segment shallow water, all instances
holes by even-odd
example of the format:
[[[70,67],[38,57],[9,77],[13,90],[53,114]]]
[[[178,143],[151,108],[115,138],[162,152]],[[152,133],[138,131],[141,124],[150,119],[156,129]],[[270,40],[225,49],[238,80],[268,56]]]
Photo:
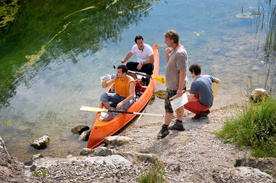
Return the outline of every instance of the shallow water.
[[[57,23],[47,24],[47,20],[37,26],[44,27],[39,31],[32,28],[32,34],[27,34],[21,42],[10,42],[9,52],[1,48],[1,71],[4,78],[9,74],[3,71],[7,68],[11,68],[11,78],[15,78],[12,85],[5,85],[7,80],[1,80],[1,91],[9,91],[2,102],[0,112],[0,133],[6,144],[10,154],[24,161],[28,161],[32,154],[41,153],[45,156],[65,157],[70,154],[77,155],[87,142],[78,141],[78,135],[73,135],[70,130],[74,125],[82,124],[90,126],[95,114],[79,111],[80,106],[99,106],[99,95],[105,90],[101,88],[100,77],[107,73],[114,73],[113,65],[118,66],[134,43],[134,37],[139,34],[143,35],[145,43],[152,45],[157,42],[160,52],[160,75],[164,75],[165,65],[164,51],[166,47],[163,35],[168,29],[175,29],[179,33],[181,42],[187,49],[189,57],[189,64],[198,63],[202,66],[203,74],[210,74],[222,79],[213,109],[218,109],[222,107],[244,101],[254,87],[262,87],[268,70],[264,62],[262,48],[264,43],[265,33],[256,30],[258,17],[252,13],[252,17],[239,18],[235,17],[242,12],[254,12],[258,10],[258,0],[241,1],[211,0],[201,1],[175,0],[173,1],[154,1],[139,9],[144,4],[140,1],[122,2],[120,6],[109,1],[105,1],[107,6],[97,2],[85,3],[86,7],[79,7],[75,10],[67,11],[57,8],[60,12],[54,17]],[[33,140],[47,133],[51,140],[50,146],[41,152],[29,146]],[[156,100],[152,105],[158,107],[150,107],[151,113],[163,113],[159,107],[164,105],[162,100]],[[123,7],[129,3],[136,5],[133,10],[140,9],[133,16],[127,17],[128,13]],[[112,11],[117,12],[109,16],[115,22],[105,22],[106,16]],[[157,90],[165,90],[164,86],[158,83]],[[11,61],[6,60],[18,60],[17,64]],[[189,76],[190,84],[193,79]],[[32,16],[39,17],[38,13]],[[100,9],[101,6],[109,8]],[[100,16],[99,20],[94,17]],[[41,39],[38,34],[43,35]],[[134,55],[131,60],[135,59]]]

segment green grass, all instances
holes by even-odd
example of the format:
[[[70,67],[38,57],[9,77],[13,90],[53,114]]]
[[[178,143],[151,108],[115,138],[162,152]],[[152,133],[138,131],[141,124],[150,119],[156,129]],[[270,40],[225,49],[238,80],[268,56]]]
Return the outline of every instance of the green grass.
[[[42,176],[44,179],[47,175],[47,173],[45,168],[41,168],[40,170],[36,171],[33,172],[33,175],[38,177]]]
[[[233,119],[227,120],[222,130],[215,133],[217,137],[222,138],[225,143],[233,143],[237,145],[241,148],[250,148],[253,156],[258,157],[272,157],[276,158],[276,99],[269,98],[265,101],[261,103],[251,103],[243,108],[242,113]]]
[[[153,166],[146,171],[145,171],[143,175],[138,178],[138,183],[165,183],[166,181],[164,177],[165,171],[164,165],[161,163],[156,162]]]

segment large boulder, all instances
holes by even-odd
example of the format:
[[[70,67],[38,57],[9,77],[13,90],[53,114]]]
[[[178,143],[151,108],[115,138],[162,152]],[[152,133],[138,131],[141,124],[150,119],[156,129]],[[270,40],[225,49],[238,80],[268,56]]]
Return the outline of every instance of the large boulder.
[[[23,163],[18,161],[18,160],[10,156],[7,150],[4,142],[0,136],[0,182],[27,182],[24,177],[24,170],[23,172],[24,167]]]
[[[257,102],[261,102],[268,98],[269,96],[265,89],[261,88],[258,88],[254,89],[251,93],[250,100],[257,103]]]

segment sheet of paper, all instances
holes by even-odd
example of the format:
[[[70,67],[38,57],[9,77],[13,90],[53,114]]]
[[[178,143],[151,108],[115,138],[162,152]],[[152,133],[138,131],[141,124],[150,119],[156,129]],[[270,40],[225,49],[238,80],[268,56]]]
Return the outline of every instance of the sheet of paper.
[[[185,92],[181,97],[175,98],[174,100],[170,101],[171,105],[173,109],[173,111],[174,111],[179,108],[182,107],[184,106],[182,105],[184,105],[188,102],[187,95]]]

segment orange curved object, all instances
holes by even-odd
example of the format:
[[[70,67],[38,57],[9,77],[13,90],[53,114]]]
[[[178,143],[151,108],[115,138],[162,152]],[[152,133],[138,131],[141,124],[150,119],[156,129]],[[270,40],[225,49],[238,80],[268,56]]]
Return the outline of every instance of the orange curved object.
[[[95,117],[94,121],[93,121],[91,130],[89,138],[87,145],[87,148],[94,148],[98,146],[102,143],[103,143],[105,137],[113,135],[121,129],[126,125],[134,118],[136,117],[136,114],[124,114],[122,113],[117,116],[113,119],[109,121],[106,122],[100,121],[100,117],[101,113],[99,112],[98,112]],[[143,110],[144,108],[148,103],[152,96],[155,91],[156,85],[157,84],[155,79],[151,78],[149,84],[144,92],[136,102],[132,104],[128,111],[133,112],[139,112]],[[155,57],[154,68],[152,76],[157,76],[159,72],[159,51],[158,46],[159,45],[155,44],[153,45],[154,57]],[[102,108],[103,104],[101,103],[99,107]]]

